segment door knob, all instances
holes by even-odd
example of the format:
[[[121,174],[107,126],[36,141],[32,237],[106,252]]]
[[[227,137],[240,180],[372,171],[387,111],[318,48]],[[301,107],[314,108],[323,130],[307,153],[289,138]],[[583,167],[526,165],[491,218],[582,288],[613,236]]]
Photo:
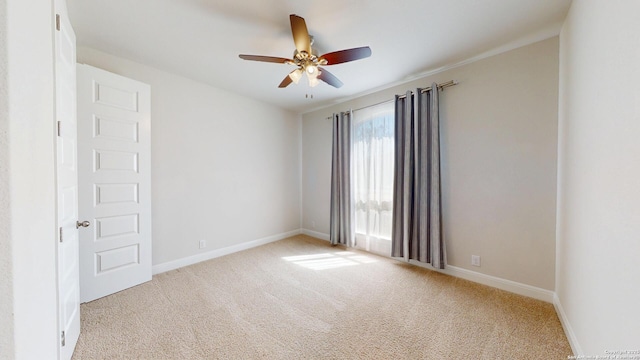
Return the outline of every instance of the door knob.
[[[90,222],[88,221],[81,221],[83,222],[77,221],[76,224],[76,228],[84,227],[88,227],[90,226]]]

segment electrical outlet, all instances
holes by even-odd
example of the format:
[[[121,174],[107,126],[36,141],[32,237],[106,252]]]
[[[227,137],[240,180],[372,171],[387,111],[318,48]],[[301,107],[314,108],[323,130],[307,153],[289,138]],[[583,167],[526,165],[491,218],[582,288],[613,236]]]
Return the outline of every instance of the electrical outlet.
[[[312,221],[311,224],[313,229],[315,229],[316,226],[315,221]]]
[[[480,267],[481,261],[480,256],[476,255],[472,255],[471,258],[471,265],[475,266]]]
[[[199,247],[200,249],[205,248],[206,248],[206,240],[200,240],[199,243]]]

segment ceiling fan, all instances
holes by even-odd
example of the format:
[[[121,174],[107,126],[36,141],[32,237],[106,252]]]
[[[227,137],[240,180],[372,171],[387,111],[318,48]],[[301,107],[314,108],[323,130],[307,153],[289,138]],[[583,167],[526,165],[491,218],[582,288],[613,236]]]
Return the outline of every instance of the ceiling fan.
[[[365,58],[371,56],[371,50],[368,46],[348,49],[332,52],[319,56],[313,52],[312,46],[313,38],[309,35],[304,18],[291,13],[290,20],[292,33],[296,49],[293,55],[293,59],[277,57],[254,55],[248,55],[240,54],[239,57],[245,60],[289,64],[298,67],[287,75],[280,84],[278,88],[284,88],[293,82],[297,84],[304,73],[306,73],[311,87],[317,86],[318,80],[322,80],[328,84],[337,88],[341,87],[343,84],[338,78],[320,66],[325,66],[338,64],[348,62]]]

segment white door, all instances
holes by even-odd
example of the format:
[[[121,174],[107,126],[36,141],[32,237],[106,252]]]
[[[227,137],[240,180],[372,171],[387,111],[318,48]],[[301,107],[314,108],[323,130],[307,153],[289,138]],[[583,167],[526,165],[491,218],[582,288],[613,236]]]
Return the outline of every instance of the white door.
[[[58,241],[57,246],[59,345],[59,358],[63,360],[71,358],[80,333],[78,232],[76,225],[78,218],[77,140],[76,127],[76,97],[75,36],[68,19],[64,1],[55,1],[56,18],[55,23],[55,88],[57,132],[56,149],[56,169]]]
[[[80,231],[80,300],[84,303],[151,280],[151,203],[150,172],[150,86],[88,65],[78,64],[77,69],[78,83],[78,155],[79,177],[79,209],[80,217],[89,221],[92,225]]]

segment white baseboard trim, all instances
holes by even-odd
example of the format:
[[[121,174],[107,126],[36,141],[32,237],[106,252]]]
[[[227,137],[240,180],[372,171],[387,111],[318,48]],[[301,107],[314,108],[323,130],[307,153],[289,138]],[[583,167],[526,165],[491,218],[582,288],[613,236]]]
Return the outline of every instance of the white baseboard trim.
[[[553,291],[548,290],[525,284],[489,275],[484,274],[450,265],[446,265],[445,269],[434,269],[431,265],[411,260],[410,263],[422,267],[445,274],[471,281],[514,293],[544,301],[549,303],[553,303],[555,294]]]
[[[563,328],[573,352],[574,356],[583,355],[583,351],[571,326],[568,318],[564,310],[559,298],[555,292],[554,295],[553,304],[555,309]]]
[[[303,228],[301,231],[302,234],[310,236],[316,238],[328,241],[330,240],[330,235],[328,234],[323,233]]]
[[[297,235],[301,233],[300,229],[270,236],[263,238],[234,245],[183,258],[155,265],[152,268],[152,274],[154,275],[194,264],[248,249],[263,245]]]
[[[552,291],[513,281],[488,275],[465,269],[449,265],[443,270],[433,268],[431,265],[411,260],[411,264],[422,267],[456,277],[462,278],[467,280],[486,285],[507,291],[521,295],[530,297],[550,303],[554,303],[554,299],[555,293]],[[311,230],[302,228],[301,233],[306,235],[329,241],[329,235]]]

